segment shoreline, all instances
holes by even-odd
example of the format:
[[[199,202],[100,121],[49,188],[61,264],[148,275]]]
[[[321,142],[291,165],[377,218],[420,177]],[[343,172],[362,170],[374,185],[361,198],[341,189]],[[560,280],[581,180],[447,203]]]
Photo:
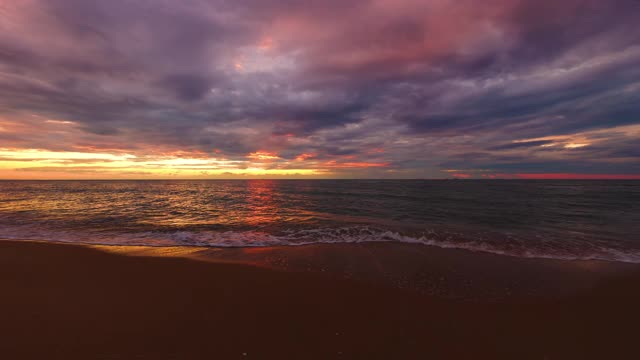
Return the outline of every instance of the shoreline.
[[[634,270],[640,271],[640,264],[606,260],[589,260],[522,257],[456,248],[446,248],[429,245],[394,242],[338,243],[325,243],[290,246],[232,247],[114,245],[37,240],[12,240],[0,239],[0,244],[4,242],[26,242],[47,245],[77,246],[126,257],[177,258],[213,263],[242,265],[277,271],[326,274],[336,278],[365,282],[373,285],[404,289],[439,297],[486,301],[499,301],[503,298],[547,298],[552,299],[574,295],[594,287],[599,283]],[[517,272],[517,278],[510,275]]]
[[[0,300],[0,353],[12,359],[146,358],[150,359],[259,358],[303,358],[308,359],[351,358],[383,359],[396,358],[536,358],[561,359],[613,357],[634,354],[635,328],[639,320],[640,272],[636,266],[610,267],[599,264],[578,267],[523,259],[499,259],[497,255],[459,254],[447,249],[419,251],[410,246],[318,246],[301,249],[269,249],[256,252],[226,251],[204,254],[185,254],[202,259],[179,257],[175,254],[127,256],[82,245],[23,241],[0,241],[0,285],[4,293]],[[590,284],[544,299],[525,291],[499,297],[498,301],[474,288],[453,286],[471,278],[482,289],[492,282],[522,283],[524,289],[537,284],[536,277],[561,286],[581,279]],[[468,291],[464,298],[397,285],[396,281],[411,274],[417,277],[405,279],[408,283],[422,277],[424,283],[448,283],[450,289]],[[398,268],[390,282],[370,274],[375,263],[387,269]],[[346,260],[361,267],[349,268],[357,276],[345,277],[342,271]],[[303,267],[308,264],[334,267],[329,271]],[[288,266],[272,266],[285,258]]]
[[[273,245],[246,245],[230,246],[213,245],[209,246],[199,245],[142,244],[133,244],[129,245],[94,242],[71,241],[61,240],[45,240],[37,238],[12,238],[0,237],[0,242],[5,241],[10,242],[14,241],[21,242],[47,243],[84,246],[107,249],[111,248],[152,249],[194,249],[193,252],[201,251],[222,250],[264,249],[285,248],[324,246],[332,246],[349,245],[366,246],[378,244],[399,244],[402,246],[416,246],[425,247],[429,249],[441,249],[447,251],[463,252],[477,254],[481,256],[487,255],[529,260],[571,262],[591,262],[617,264],[627,264],[630,266],[640,266],[640,262],[618,259],[613,259],[590,257],[565,257],[553,255],[528,255],[524,256],[502,251],[483,250],[461,246],[440,245],[433,243],[410,242],[390,240],[380,240],[364,241],[342,242],[338,241],[332,242],[316,242],[296,243]],[[125,255],[128,251],[116,251]]]

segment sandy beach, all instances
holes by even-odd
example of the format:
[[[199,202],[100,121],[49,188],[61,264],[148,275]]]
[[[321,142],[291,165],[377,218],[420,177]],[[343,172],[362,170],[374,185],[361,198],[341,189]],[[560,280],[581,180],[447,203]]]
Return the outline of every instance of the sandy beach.
[[[293,249],[231,250],[224,252],[208,250],[182,252],[140,248],[104,250],[98,247],[19,241],[0,241],[0,353],[4,359],[418,359],[426,357],[448,359],[550,359],[629,358],[636,354],[637,325],[640,320],[640,273],[636,265],[574,263],[568,266],[552,262],[472,254],[425,247],[407,257],[408,248],[386,245],[333,247],[329,245]],[[531,279],[547,278],[557,292],[543,288],[544,298],[515,287],[515,295],[490,296],[475,291],[472,285],[463,293],[454,286],[444,285],[460,296],[447,296],[447,292],[425,291],[427,282],[459,283],[465,274],[477,273],[484,267],[482,289],[491,281],[502,288],[499,278],[523,279],[521,288],[535,288]],[[386,254],[384,266],[388,268],[398,253],[405,260],[388,282],[361,275],[369,265],[360,254]],[[346,276],[337,253],[363,264]],[[400,277],[414,284],[419,276],[424,286],[401,286]],[[461,269],[456,264],[472,264],[475,257],[479,265]],[[310,263],[321,264],[322,269],[302,269]],[[287,266],[273,266],[287,259]],[[430,271],[435,278],[423,278]],[[565,283],[567,291],[560,291]]]

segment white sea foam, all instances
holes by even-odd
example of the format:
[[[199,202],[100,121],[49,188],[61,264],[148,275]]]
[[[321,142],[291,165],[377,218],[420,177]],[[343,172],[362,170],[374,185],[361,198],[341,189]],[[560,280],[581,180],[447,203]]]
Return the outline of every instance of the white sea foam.
[[[392,242],[428,245],[442,248],[461,249],[510,256],[530,258],[543,258],[569,260],[598,260],[640,263],[640,250],[618,249],[613,247],[589,244],[572,248],[556,242],[533,242],[511,241],[507,239],[491,242],[481,238],[476,240],[460,237],[439,235],[427,232],[416,235],[409,235],[394,231],[364,226],[351,226],[347,227],[286,230],[276,234],[258,231],[183,231],[165,232],[157,231],[124,233],[69,230],[47,230],[30,226],[13,226],[0,228],[0,238],[18,240],[34,240],[107,245],[181,246],[218,247],[222,248],[243,247],[301,246],[315,244]]]

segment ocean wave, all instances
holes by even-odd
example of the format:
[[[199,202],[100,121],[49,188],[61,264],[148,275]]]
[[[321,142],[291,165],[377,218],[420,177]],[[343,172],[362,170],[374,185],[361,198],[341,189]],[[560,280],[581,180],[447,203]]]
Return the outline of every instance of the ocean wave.
[[[520,239],[506,238],[491,240],[481,236],[475,239],[451,233],[444,234],[431,231],[407,234],[397,231],[366,226],[350,226],[331,228],[299,229],[291,229],[273,233],[258,231],[178,231],[114,232],[67,230],[47,230],[30,226],[0,227],[0,238],[11,240],[32,240],[103,245],[138,246],[182,246],[227,248],[252,247],[301,246],[317,244],[342,244],[392,242],[414,244],[489,253],[508,256],[528,258],[541,258],[565,260],[597,260],[636,263],[640,263],[640,250],[619,248],[590,243],[574,244],[570,246],[559,241],[524,241]]]

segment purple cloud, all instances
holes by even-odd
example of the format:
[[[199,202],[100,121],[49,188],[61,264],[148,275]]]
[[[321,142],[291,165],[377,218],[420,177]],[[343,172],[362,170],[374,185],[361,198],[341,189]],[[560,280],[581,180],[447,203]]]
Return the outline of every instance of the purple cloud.
[[[55,0],[34,0],[0,4],[0,147],[60,151],[120,149],[145,157],[181,151],[203,153],[212,158],[223,155],[231,161],[246,161],[248,154],[266,150],[280,155],[269,167],[328,167],[335,176],[404,177],[441,177],[448,168],[551,172],[568,166],[572,172],[639,173],[636,125],[640,124],[640,3],[633,0],[544,0],[332,1],[241,0],[235,1]],[[65,128],[43,123],[44,118],[72,122]],[[588,146],[563,148],[570,141],[591,141]],[[302,154],[315,154],[309,160],[294,162]]]

